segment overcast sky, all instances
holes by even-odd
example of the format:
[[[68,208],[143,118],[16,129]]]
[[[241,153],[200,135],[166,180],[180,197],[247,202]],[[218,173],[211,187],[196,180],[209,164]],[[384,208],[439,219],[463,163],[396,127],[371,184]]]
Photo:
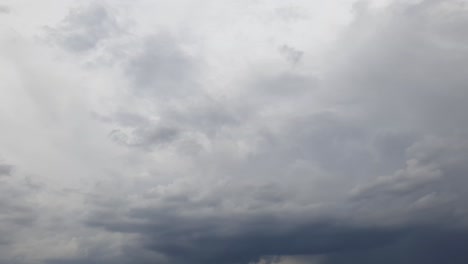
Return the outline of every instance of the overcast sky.
[[[0,264],[414,264],[468,264],[468,13],[468,1],[464,0],[156,0],[0,0]]]

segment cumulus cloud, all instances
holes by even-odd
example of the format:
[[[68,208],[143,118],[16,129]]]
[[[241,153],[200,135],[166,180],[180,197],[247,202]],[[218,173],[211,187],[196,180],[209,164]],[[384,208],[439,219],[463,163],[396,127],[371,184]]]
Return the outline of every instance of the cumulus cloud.
[[[329,1],[299,1],[292,7],[269,1],[257,1],[241,4],[214,2],[202,8],[185,1],[92,2],[82,7],[63,4],[64,14],[31,35],[20,24],[35,18],[8,20],[21,34],[4,29],[0,65],[9,75],[2,81],[7,99],[0,98],[0,120],[3,124],[0,148],[11,163],[0,163],[2,199],[0,231],[3,245],[1,263],[119,263],[242,264],[441,263],[465,263],[468,259],[464,247],[468,239],[468,211],[465,206],[468,166],[466,64],[466,6],[464,1],[407,1]],[[22,4],[13,7],[21,17]],[[326,17],[314,10],[330,13]]]

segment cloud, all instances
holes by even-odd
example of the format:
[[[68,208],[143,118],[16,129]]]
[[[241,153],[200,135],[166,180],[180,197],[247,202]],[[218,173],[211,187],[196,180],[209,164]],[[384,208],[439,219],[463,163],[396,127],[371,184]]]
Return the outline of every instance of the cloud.
[[[10,176],[13,171],[14,167],[12,165],[8,164],[0,164],[0,176]]]
[[[22,263],[19,261],[15,261],[14,256],[11,252],[18,245],[22,243],[25,235],[24,232],[36,225],[39,218],[39,211],[35,207],[33,197],[40,191],[30,179],[26,178],[19,174],[14,170],[15,166],[8,164],[1,164],[0,168],[2,174],[0,179],[1,183],[0,192],[1,190],[0,200],[0,218],[2,222],[0,229],[1,238],[0,243],[2,245],[0,262],[5,262]]]
[[[468,148],[466,118],[466,11],[463,1],[426,1],[411,2],[391,1],[383,6],[340,4],[324,19],[312,10],[323,10],[320,1],[300,1],[292,8],[267,1],[254,1],[246,7],[214,3],[202,8],[185,2],[135,1],[131,5],[123,1],[72,8],[69,14],[48,26],[47,43],[9,32],[1,38],[2,52],[0,69],[9,73],[2,82],[6,96],[0,99],[0,121],[3,125],[0,147],[15,165],[0,163],[1,198],[0,223],[2,263],[158,263],[195,264],[306,263],[329,264],[354,263],[465,263],[468,257],[463,248],[467,241],[468,211],[465,207]],[[132,33],[123,32],[126,10],[133,17]],[[342,26],[325,37],[313,32],[326,31],[338,24]],[[236,17],[236,25],[223,22]]]
[[[284,56],[287,61],[288,61],[293,65],[299,63],[303,55],[303,52],[301,51],[286,45],[282,45],[279,49],[280,53]]]
[[[192,60],[189,55],[182,50],[172,36],[168,34],[161,33],[154,36],[147,37],[144,41],[140,51],[133,55],[126,65],[125,70],[133,84],[134,91],[144,96],[154,96],[162,98],[169,96],[186,96],[193,93],[193,89],[197,87],[193,76],[195,71]]]
[[[5,5],[0,5],[0,14],[7,14],[11,12],[10,7]]]
[[[149,202],[138,201],[137,209],[129,209],[120,221],[105,222],[95,218],[89,223],[116,232],[140,233],[143,246],[180,263],[246,263],[259,260],[262,256],[303,255],[325,255],[324,263],[354,262],[368,258],[374,261],[406,261],[401,254],[418,263],[455,254],[465,259],[465,254],[460,250],[425,255],[419,252],[434,251],[437,243],[422,243],[428,238],[441,238],[441,248],[458,248],[465,242],[465,235],[456,235],[450,228],[465,226],[465,213],[459,202],[464,199],[461,191],[449,192],[465,184],[463,162],[465,158],[462,135],[452,136],[454,127],[464,132],[463,110],[465,105],[461,66],[460,39],[442,36],[436,27],[427,28],[428,23],[446,28],[440,12],[462,12],[437,2],[413,5],[392,4],[381,17],[364,10],[348,30],[353,37],[336,65],[319,83],[298,77],[274,77],[264,85],[267,89],[250,92],[250,113],[259,117],[244,120],[245,124],[232,127],[242,139],[244,129],[255,131],[267,128],[268,133],[259,135],[260,141],[244,138],[249,143],[256,142],[248,153],[236,160],[223,160],[213,176],[227,178],[227,183],[212,187],[216,183],[198,176],[188,185],[176,183],[167,188],[176,192],[173,197],[164,192]],[[330,104],[333,110],[315,113],[280,112],[291,99],[291,109],[298,110],[306,91],[317,86],[309,99],[322,95],[326,89],[333,89],[325,97],[325,105]],[[255,104],[294,84],[299,79],[299,91],[286,90],[280,99],[267,101],[275,105]],[[348,223],[344,225],[324,225],[312,214]],[[302,160],[307,166],[300,171],[292,168]],[[269,117],[271,112],[275,120],[259,119]],[[456,23],[465,24],[461,19]]]
[[[91,4],[90,6],[75,8],[71,10],[58,27],[50,28],[49,31],[50,37],[65,48],[71,51],[80,53],[94,49],[103,41],[117,34],[122,30],[110,11],[110,9],[98,4]]]
[[[173,216],[169,215],[167,209],[160,212],[154,209],[149,211],[137,211],[131,216],[133,220],[126,223],[106,223],[99,220],[91,221],[92,225],[102,226],[112,231],[127,232],[136,232],[146,234],[141,242],[143,247],[163,254],[176,263],[248,263],[252,261],[259,260],[261,256],[275,255],[328,254],[358,250],[367,250],[384,246],[396,239],[401,231],[389,229],[371,229],[341,226],[337,224],[330,224],[326,221],[304,222],[304,219],[297,219],[300,215],[296,214],[282,215],[266,214],[234,215],[228,216],[218,215],[207,218],[193,215],[185,217],[179,213]]]
[[[117,142],[131,147],[135,147],[146,148],[150,149],[154,146],[169,144],[176,139],[179,133],[178,129],[167,127],[162,127],[158,128],[152,128],[140,129],[133,131],[131,139],[123,132],[119,130],[114,130],[110,133],[110,137]]]
[[[365,251],[357,251],[341,254],[332,254],[324,263],[338,264],[347,263],[350,261],[362,263],[373,263],[377,262],[382,263],[439,263],[447,260],[447,258],[453,259],[453,263],[462,263],[467,257],[466,253],[462,250],[464,242],[466,244],[467,235],[464,231],[456,230],[442,230],[442,231],[431,229],[417,229],[413,230],[407,230],[398,242],[389,244],[385,247],[378,248]]]

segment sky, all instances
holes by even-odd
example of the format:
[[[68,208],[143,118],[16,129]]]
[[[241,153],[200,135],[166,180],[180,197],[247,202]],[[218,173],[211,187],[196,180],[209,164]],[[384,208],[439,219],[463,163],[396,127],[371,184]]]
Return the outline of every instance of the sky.
[[[351,264],[411,264],[468,263],[468,190],[468,0],[206,0],[202,1],[186,0],[0,0],[0,264]]]

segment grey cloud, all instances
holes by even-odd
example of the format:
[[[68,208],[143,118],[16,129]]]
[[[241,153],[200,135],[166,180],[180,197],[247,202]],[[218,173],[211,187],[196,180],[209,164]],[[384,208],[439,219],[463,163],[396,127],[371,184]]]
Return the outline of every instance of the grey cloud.
[[[295,65],[300,62],[304,54],[304,52],[296,49],[287,45],[283,45],[279,47],[279,51],[284,57],[287,61],[293,65]]]
[[[13,171],[14,168],[15,167],[9,164],[1,164],[0,162],[0,176],[10,176]]]
[[[99,4],[93,4],[86,7],[72,9],[62,22],[58,27],[49,29],[49,33],[51,38],[67,49],[74,52],[84,52],[94,49],[103,41],[117,34],[121,29],[109,9]]]
[[[140,247],[165,255],[169,263],[250,263],[255,262],[266,256],[320,255],[325,257],[322,263],[348,263],[344,260],[363,261],[368,258],[367,263],[401,261],[405,263],[435,263],[454,254],[461,259],[457,263],[462,263],[468,255],[463,249],[467,239],[466,231],[448,228],[437,225],[428,225],[381,227],[370,227],[347,225],[331,219],[325,220],[305,219],[303,213],[281,214],[226,215],[218,214],[208,217],[183,216],[182,211],[176,211],[139,209],[132,212],[128,221],[106,221],[101,218],[90,221],[91,226],[102,227],[114,232],[128,232],[142,235]],[[271,263],[275,263],[282,258],[274,258]],[[186,202],[184,206],[191,207]]]
[[[393,169],[397,168],[406,162],[406,150],[413,145],[416,140],[417,136],[407,132],[395,131],[389,130],[382,130],[375,133],[370,141],[370,152],[372,153],[373,159],[377,162],[379,167],[388,172]]]
[[[187,145],[199,145],[194,137],[200,136],[211,138],[224,129],[235,128],[239,123],[239,115],[228,105],[224,105],[219,101],[211,99],[206,96],[194,96],[186,99],[179,98],[181,107],[167,107],[162,109],[157,115],[157,121],[151,120],[149,116],[145,116],[131,112],[117,112],[107,117],[99,117],[99,120],[113,124],[119,127],[110,132],[109,136],[116,142],[132,147],[148,150],[152,150],[157,146],[163,146],[167,144],[175,144],[175,140],[179,142],[181,148],[190,147]],[[159,104],[163,105],[164,101]]]
[[[179,129],[171,127],[157,127],[153,128],[138,128],[132,131],[130,135],[120,130],[113,130],[109,135],[112,140],[130,147],[135,147],[150,150],[155,147],[159,146],[163,146],[172,142],[178,138],[180,133]]]
[[[1,187],[0,188],[0,217],[1,221],[0,232],[0,245],[1,243],[0,252],[1,252],[0,263],[23,263],[20,261],[16,261],[14,256],[10,252],[21,240],[21,234],[17,231],[29,228],[35,225],[39,217],[39,212],[35,207],[32,198],[37,193],[37,189],[32,188],[27,179],[19,175],[13,175],[16,177],[8,177],[0,178]],[[9,174],[13,174],[12,170],[13,166],[3,164],[2,167],[7,170]]]
[[[101,122],[111,124],[117,123],[123,127],[130,127],[147,126],[151,124],[151,121],[146,117],[140,114],[126,111],[117,111],[110,115],[102,115],[98,113],[92,112],[91,117]]]
[[[358,45],[353,53],[343,75],[338,75],[347,83],[342,83],[343,91],[350,100],[343,105],[350,110],[362,113],[362,117],[367,117],[365,130],[383,131],[385,127],[408,136],[399,145],[392,144],[392,153],[397,149],[408,165],[403,164],[393,174],[372,179],[363,190],[357,191],[362,196],[360,201],[362,208],[366,208],[370,214],[380,215],[380,219],[413,219],[410,221],[441,221],[445,223],[444,218],[450,218],[453,224],[466,221],[466,211],[462,209],[462,202],[466,196],[457,187],[465,184],[464,176],[466,172],[463,164],[466,157],[466,118],[463,114],[466,104],[466,91],[463,84],[466,80],[462,59],[468,54],[459,49],[466,42],[461,38],[446,35],[454,24],[461,26],[467,23],[462,17],[467,11],[459,8],[457,1],[446,3],[442,1],[425,1],[414,5],[394,5],[389,8],[394,12],[384,15],[380,26],[366,26],[375,30],[373,34],[354,37]],[[351,32],[358,33],[373,19],[364,16],[362,21],[358,20]],[[453,18],[450,23],[445,22],[443,12],[448,12]],[[383,150],[384,145],[375,141],[373,148]],[[389,164],[392,159],[388,156],[380,164]],[[385,205],[385,210],[378,210],[379,206]],[[339,79],[337,74],[335,81]]]
[[[169,108],[164,113],[164,118],[166,122],[174,122],[187,129],[205,134],[209,137],[213,137],[217,131],[221,130],[225,127],[234,128],[238,126],[240,121],[240,114],[236,112],[230,104],[222,101],[215,100],[205,96],[199,97],[192,97],[188,100],[182,101],[183,107],[173,109]]]
[[[377,190],[376,193],[389,192],[394,192],[395,194],[413,192],[417,188],[441,180],[442,176],[442,171],[434,164],[422,164],[417,160],[412,159],[408,161],[407,165],[404,169],[397,171],[394,175],[382,177],[378,177],[377,179],[361,188],[356,189],[355,192],[359,196],[372,190]]]
[[[285,21],[290,22],[308,18],[308,14],[299,6],[294,6],[290,5],[292,6],[285,6],[277,8],[274,10],[275,14]]]
[[[185,53],[171,35],[166,33],[160,33],[154,36],[148,37],[144,40],[140,51],[130,57],[128,63],[125,67],[125,71],[132,81],[132,89],[138,94],[142,96],[148,96],[159,97],[160,99],[169,98],[173,96],[186,96],[192,94],[197,86],[194,78],[195,70],[192,60],[189,55]]]
[[[5,5],[0,5],[0,14],[9,14],[11,11],[10,7]]]
[[[442,140],[434,138],[430,138],[416,143],[407,149],[407,166],[391,175],[379,177],[353,190],[354,199],[359,201],[356,210],[360,211],[360,215],[367,215],[371,218],[375,216],[385,221],[430,223],[440,225],[465,226],[468,211],[464,209],[463,202],[467,197],[460,187],[466,185],[468,180],[465,176],[468,171],[464,161],[468,158],[468,150],[466,144],[461,145],[459,139]],[[375,210],[384,203],[387,209],[382,212]]]
[[[415,263],[434,264],[449,261],[452,263],[465,263],[468,255],[464,249],[464,244],[468,243],[468,235],[465,230],[438,230],[419,228],[420,229],[406,230],[396,242],[390,243],[384,247],[379,247],[364,251],[354,251],[336,254],[331,254],[323,263],[328,264],[361,263],[365,264],[370,263],[385,263],[383,264],[398,263],[409,264]]]
[[[113,119],[118,121],[117,122],[120,124],[126,127],[133,127],[145,125],[149,125],[150,121],[146,118],[144,116],[133,113],[127,112],[119,112],[115,114]]]
[[[463,114],[466,103],[466,98],[464,62],[467,54],[462,47],[466,43],[457,36],[465,33],[452,34],[448,33],[455,23],[462,28],[467,22],[462,18],[467,11],[458,8],[455,0],[452,5],[440,2],[423,1],[422,3],[407,7],[403,5],[394,5],[389,8],[389,12],[384,14],[379,24],[371,25],[373,19],[363,15],[353,26],[346,45],[353,51],[340,59],[343,68],[335,71],[344,73],[333,77],[332,81],[343,87],[343,94],[339,95],[341,99],[346,98],[349,107],[354,110],[358,109],[373,117],[383,126],[393,126],[402,129],[418,129],[435,133],[443,133],[455,127],[461,131],[465,130],[466,118]],[[449,24],[442,14],[444,8],[453,18]],[[369,30],[376,33],[368,34]]]
[[[271,96],[289,96],[293,97],[306,96],[312,91],[316,90],[318,86],[318,80],[314,78],[309,76],[305,76],[295,73],[286,72],[281,74],[258,81],[258,80],[254,83],[254,87],[259,90],[262,94],[259,94],[259,97],[262,96],[267,98]],[[258,99],[262,100],[262,98],[254,98]],[[285,101],[290,101],[286,99]]]
[[[177,214],[171,215],[166,211],[157,212],[144,210],[133,211],[131,218],[138,221],[122,222],[109,222],[99,218],[89,223],[95,226],[101,226],[113,231],[144,234],[141,243],[146,249],[161,253],[169,258],[170,263],[247,263],[258,260],[263,256],[274,255],[322,254],[376,248],[384,246],[398,238],[402,231],[390,229],[375,230],[362,228],[341,226],[340,224],[332,224],[327,221],[307,220],[297,214],[288,216],[271,214],[239,215],[206,217],[198,218],[193,217],[185,218]]]

